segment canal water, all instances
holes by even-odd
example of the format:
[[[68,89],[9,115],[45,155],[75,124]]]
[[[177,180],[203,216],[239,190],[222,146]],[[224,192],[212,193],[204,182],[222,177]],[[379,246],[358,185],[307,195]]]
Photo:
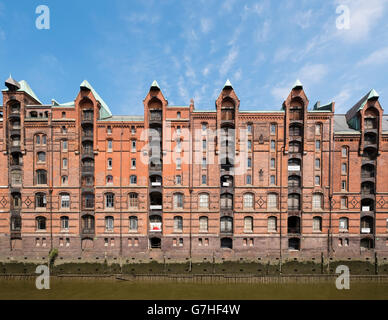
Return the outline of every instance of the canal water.
[[[51,279],[49,290],[40,290],[36,289],[34,280],[1,279],[0,284],[0,299],[20,300],[29,299],[37,300],[44,299],[73,299],[77,300],[92,299],[116,299],[120,300],[124,299],[157,300],[215,299],[238,300],[296,299],[325,299],[388,299],[388,283],[368,282],[350,282],[350,290],[337,290],[334,282],[315,283],[234,283],[212,283],[214,284],[163,282],[148,282],[96,279]]]

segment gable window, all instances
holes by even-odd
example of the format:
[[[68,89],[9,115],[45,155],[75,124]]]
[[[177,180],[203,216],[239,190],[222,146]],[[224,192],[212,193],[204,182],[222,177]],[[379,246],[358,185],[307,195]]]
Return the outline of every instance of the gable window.
[[[252,125],[250,124],[248,124],[247,127],[248,134],[251,134],[252,132]]]
[[[112,134],[112,130],[111,126],[107,126],[107,134]]]
[[[321,135],[321,131],[322,127],[321,124],[316,124],[315,127],[315,135],[321,136],[319,135]]]
[[[177,119],[181,119],[181,112],[178,111],[177,114]]]
[[[276,133],[276,124],[271,124],[270,127],[270,131],[271,135],[275,135]]]
[[[341,153],[342,157],[347,157],[348,150],[347,147],[342,147],[341,149]]]

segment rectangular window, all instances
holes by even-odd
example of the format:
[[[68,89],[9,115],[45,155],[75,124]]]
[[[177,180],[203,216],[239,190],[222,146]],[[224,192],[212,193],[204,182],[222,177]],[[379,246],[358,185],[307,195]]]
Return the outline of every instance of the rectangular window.
[[[320,185],[320,176],[315,176],[315,185],[318,186]]]
[[[316,169],[320,169],[320,159],[315,159],[315,167]]]
[[[247,127],[248,134],[251,134],[252,132],[252,125],[250,124],[248,124]]]
[[[346,147],[342,147],[341,151],[342,155],[342,157],[347,157],[347,148]]]
[[[109,208],[113,208],[114,206],[114,195],[112,194],[106,194],[106,207]]]
[[[176,133],[177,136],[180,136],[181,134],[181,127],[179,126],[177,126]]]
[[[202,140],[202,148],[204,152],[207,148],[207,141],[206,140]]]
[[[68,141],[67,140],[63,140],[62,143],[62,149],[63,151],[67,151],[68,149]]]
[[[207,184],[207,176],[206,175],[202,175],[201,183],[205,185]]]
[[[270,183],[271,185],[275,185],[276,183],[276,179],[275,175],[271,175],[270,178]]]
[[[181,160],[182,159],[178,158],[176,160],[176,169],[181,169]]]
[[[67,169],[68,165],[68,159],[67,158],[63,158],[62,163],[62,165],[63,169]]]
[[[207,168],[207,162],[206,158],[203,158],[202,161],[202,168],[205,169]]]
[[[136,140],[132,140],[131,143],[131,150],[132,152],[136,152]]]
[[[271,209],[277,209],[277,195],[275,194],[269,194],[268,197],[268,208]]]
[[[253,159],[249,158],[247,160],[247,167],[250,168],[252,167],[252,160]]]
[[[270,131],[271,135],[275,135],[276,133],[276,124],[271,124]]]
[[[345,163],[344,162],[341,166],[341,173],[343,174],[347,174],[347,164]]]
[[[112,169],[112,160],[110,157],[107,161],[107,167],[108,169]]]
[[[70,208],[70,195],[61,195],[61,208]]]
[[[347,207],[347,198],[343,197],[342,199],[341,197],[341,209],[346,209]]]
[[[108,152],[111,152],[113,148],[113,144],[112,140],[108,140]]]
[[[176,184],[179,185],[183,182],[182,181],[181,175],[176,175]]]
[[[247,175],[246,178],[246,184],[250,185],[251,183],[252,185],[252,179],[251,175]]]
[[[275,151],[276,145],[276,144],[275,140],[271,140],[271,151]]]
[[[342,180],[341,184],[341,188],[344,192],[345,190],[346,192],[347,186],[346,180]]]
[[[315,129],[315,135],[321,135],[321,124],[316,124]]]
[[[176,151],[179,152],[181,151],[181,146],[182,148],[181,141],[179,138],[176,143]]]
[[[316,150],[320,150],[321,148],[321,141],[320,140],[316,140]]]
[[[136,169],[136,160],[137,159],[133,158],[131,160],[131,169]]]
[[[275,169],[275,160],[273,157],[270,161],[270,163],[271,169]]]
[[[247,143],[248,151],[252,151],[252,141],[250,140],[248,140],[248,145]]]

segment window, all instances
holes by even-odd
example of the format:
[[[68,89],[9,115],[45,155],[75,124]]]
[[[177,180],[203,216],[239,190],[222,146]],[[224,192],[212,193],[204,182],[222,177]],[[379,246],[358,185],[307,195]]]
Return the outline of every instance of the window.
[[[339,230],[343,232],[346,231],[348,231],[348,218],[344,217],[343,217],[339,219]]]
[[[137,176],[135,175],[131,175],[130,178],[130,184],[137,184]]]
[[[68,194],[62,194],[61,197],[61,208],[70,208],[70,195]]]
[[[248,151],[252,151],[252,142],[253,141],[249,140],[248,139],[247,144]]]
[[[68,159],[67,158],[63,158],[62,161],[62,167],[63,169],[67,169],[68,167]]]
[[[316,124],[315,127],[315,135],[319,135],[320,137],[321,133],[321,128],[322,128],[321,124]]]
[[[209,195],[205,193],[201,193],[203,194],[199,194],[199,208],[207,208],[205,209],[209,208]]]
[[[341,209],[347,209],[347,197],[342,197],[341,200]]]
[[[341,153],[342,157],[347,157],[347,151],[348,153],[347,147],[342,147],[341,149]]]
[[[67,140],[63,140],[62,143],[62,151],[67,151],[68,149],[68,141]]]
[[[323,198],[321,194],[313,194],[312,203],[312,205],[313,209],[317,210],[322,209],[322,198]]]
[[[207,141],[206,140],[202,140],[202,148],[205,152],[207,148]]]
[[[179,139],[178,138],[177,143],[176,149],[179,153],[181,150],[181,140]]]
[[[107,193],[105,196],[105,208],[114,208],[114,194],[112,193]]]
[[[176,175],[176,179],[174,180],[176,180],[176,184],[179,185],[183,182],[182,181],[181,175]]]
[[[347,174],[347,164],[346,163],[342,163],[341,168],[341,174]]]
[[[246,193],[245,195],[244,193],[243,200],[243,204],[245,209],[253,209],[254,195],[251,193]]]
[[[60,222],[61,230],[63,231],[67,231],[69,228],[69,218],[67,216],[63,216],[60,218]]]
[[[202,161],[202,168],[205,169],[206,169],[207,165],[207,161],[206,158],[203,158]]]
[[[132,152],[136,152],[136,140],[132,140],[131,143],[131,150]]]
[[[320,169],[320,159],[315,159],[315,167],[316,169]]]
[[[111,140],[107,140],[108,146],[108,152],[112,152],[113,146],[113,141]]]
[[[133,216],[129,217],[129,231],[133,232],[137,232],[138,228],[138,218],[136,216]]]
[[[221,197],[220,201],[221,209],[233,209],[233,195],[228,193],[224,193],[226,194],[222,194]]]
[[[278,205],[277,204],[277,194],[271,193],[269,194],[268,195],[268,209],[277,209]]]
[[[318,186],[320,185],[320,176],[315,176],[315,185]]]
[[[181,127],[179,126],[177,126],[176,133],[177,136],[180,136],[181,134]]]
[[[181,112],[178,111],[177,114],[177,119],[180,119],[181,117]]]
[[[46,170],[37,170],[36,173],[36,183],[39,184],[47,184],[47,174]]]
[[[45,162],[46,160],[46,153],[44,152],[38,152],[37,154],[38,158],[38,162]]]
[[[275,140],[271,140],[270,144],[271,150],[271,151],[275,151],[276,145]]]
[[[178,158],[176,160],[176,169],[180,170],[181,168],[181,160],[182,159]]]
[[[111,126],[107,126],[107,134],[112,134],[112,130]]]
[[[341,183],[341,189],[344,191],[348,190],[347,189],[347,185],[346,180],[342,180]]]
[[[322,218],[320,217],[313,217],[313,231],[322,231]]]
[[[320,150],[321,148],[321,141],[320,140],[316,140],[315,146],[316,144],[316,150]]]
[[[67,129],[66,126],[62,126],[61,130],[62,132],[62,134],[66,134],[67,133]]]
[[[113,176],[112,175],[108,175],[107,177],[106,175],[106,184],[112,184],[113,182]]]
[[[12,193],[12,207],[13,209],[17,209],[21,207],[21,194],[19,193]]]
[[[179,193],[175,193],[173,197],[174,204],[174,208],[177,209],[182,209],[183,207],[183,194]]]
[[[272,216],[273,217],[269,217],[268,220],[267,224],[268,232],[273,232],[277,231],[277,218]]]
[[[136,160],[137,159],[133,158],[131,160],[131,169],[136,169]]]
[[[252,167],[252,160],[253,159],[249,158],[247,160],[247,167],[250,168]]]
[[[66,176],[62,176],[61,179],[61,184],[63,185],[67,185],[68,181],[68,176],[64,175]]]
[[[37,135],[36,138],[36,144],[39,145],[40,145],[41,141],[41,139],[40,135]]]
[[[87,194],[83,195],[83,208],[87,209],[91,209],[94,208],[94,195],[92,194]]]
[[[276,163],[274,158],[272,158],[271,157],[270,164],[271,169],[275,169],[275,167]]]
[[[202,133],[205,134],[207,130],[207,125],[208,124],[204,123],[202,125]]]
[[[252,132],[252,125],[250,124],[248,124],[247,127],[248,134],[251,134]]]
[[[251,185],[252,183],[252,176],[251,175],[247,175],[246,178],[246,183],[247,185]]]
[[[203,216],[199,218],[199,231],[202,232],[208,232],[208,218],[204,216]]]
[[[251,217],[245,217],[244,220],[244,232],[253,232],[253,218]]]
[[[61,114],[62,118],[66,118],[66,112],[62,112],[62,116]]]
[[[300,210],[300,195],[298,194],[289,194],[288,197],[288,209],[291,210]]]
[[[44,135],[42,137],[42,144],[45,145],[47,144],[47,137],[48,136]]]
[[[183,230],[183,218],[179,216],[175,216],[177,217],[174,217],[174,232],[182,232]]]
[[[38,216],[40,217],[36,217],[36,229],[39,230],[46,230],[46,218],[44,217]]]
[[[220,231],[223,232],[233,232],[233,218],[229,217],[222,217],[220,220]]]
[[[275,135],[276,133],[276,124],[271,124],[270,127],[270,131],[271,135]]]
[[[113,163],[112,158],[108,158],[107,161],[107,167],[108,169],[112,169],[112,165]]]
[[[201,183],[205,185],[207,184],[207,176],[206,175],[202,175]]]
[[[275,185],[276,183],[276,179],[275,175],[271,175],[270,178],[270,183],[271,185]]]
[[[114,218],[112,216],[109,216],[105,217],[105,227],[106,231],[113,231],[114,223]]]
[[[131,126],[131,134],[135,134],[136,132],[135,126]]]
[[[289,144],[289,152],[293,153],[297,153],[301,152],[301,146],[300,142],[296,141],[291,141]]]
[[[129,196],[129,208],[138,208],[139,201],[138,200],[138,194],[136,193],[130,193]]]

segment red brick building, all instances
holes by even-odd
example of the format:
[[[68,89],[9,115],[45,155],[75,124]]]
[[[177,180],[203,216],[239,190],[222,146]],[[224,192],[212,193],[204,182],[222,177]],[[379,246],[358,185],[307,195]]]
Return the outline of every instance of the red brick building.
[[[228,80],[211,110],[196,110],[193,101],[188,106],[170,106],[155,80],[144,100],[144,116],[114,116],[107,105],[86,80],[81,84],[79,93],[73,102],[61,104],[53,100],[51,105],[42,104],[25,81],[18,82],[10,78],[6,82],[1,110],[0,167],[3,173],[0,178],[0,253],[2,258],[8,257],[34,259],[46,256],[51,248],[58,248],[60,257],[102,259],[106,257],[124,258],[153,257],[192,258],[199,257],[310,257],[323,255],[333,257],[352,257],[388,254],[388,176],[384,169],[388,162],[388,116],[383,115],[376,91],[372,90],[345,114],[334,114],[334,102],[323,106],[318,102],[311,108],[301,83],[297,81],[279,111],[240,111],[240,101]]]

